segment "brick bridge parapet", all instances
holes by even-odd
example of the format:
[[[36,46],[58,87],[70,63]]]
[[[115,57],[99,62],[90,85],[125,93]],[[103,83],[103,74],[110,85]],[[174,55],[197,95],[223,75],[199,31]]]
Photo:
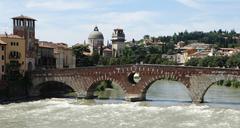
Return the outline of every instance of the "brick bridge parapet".
[[[89,98],[93,98],[93,93],[96,87],[96,83],[106,80],[110,80],[118,84],[122,88],[125,93],[126,100],[135,101],[140,101],[146,99],[146,93],[151,84],[158,80],[163,79],[168,79],[178,81],[184,84],[188,91],[191,98],[193,102],[203,102],[203,98],[206,92],[211,85],[216,82],[220,80],[240,80],[240,69],[211,68],[195,67],[175,66],[153,65],[122,65],[120,66],[105,66],[89,67],[69,69],[59,69],[47,70],[35,71],[31,74],[33,86],[30,93],[33,95],[38,95],[42,84],[48,82],[54,81],[63,83],[73,88],[77,92],[78,96]],[[139,74],[140,80],[136,83],[130,81],[128,77],[135,73]]]

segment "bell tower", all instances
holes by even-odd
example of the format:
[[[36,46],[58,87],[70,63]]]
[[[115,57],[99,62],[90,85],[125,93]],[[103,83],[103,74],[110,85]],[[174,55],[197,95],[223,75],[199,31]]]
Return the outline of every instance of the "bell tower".
[[[114,29],[114,31],[112,35],[112,53],[113,57],[116,57],[119,56],[122,52],[123,47],[124,49],[125,35],[123,31],[123,29]]]
[[[35,21],[37,20],[30,17],[22,15],[19,16],[11,18],[13,19],[13,34],[24,38],[25,39],[26,49],[25,47],[26,53],[26,62],[28,66],[27,68],[28,70],[32,70],[35,69],[35,59],[37,55],[37,44],[35,36]]]

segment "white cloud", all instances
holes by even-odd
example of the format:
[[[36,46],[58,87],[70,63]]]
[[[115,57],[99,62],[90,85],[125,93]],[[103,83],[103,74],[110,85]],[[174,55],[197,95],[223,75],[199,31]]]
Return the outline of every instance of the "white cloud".
[[[1,0],[0,5],[0,17],[4,17],[0,21],[0,33],[7,31],[11,32],[12,28],[11,17],[23,14],[37,19],[36,29],[36,34],[39,39],[42,40],[61,42],[61,41],[69,43],[71,45],[77,42],[82,42],[88,38],[88,34],[93,30],[94,25],[98,25],[100,30],[104,35],[106,41],[110,39],[113,29],[119,27],[124,29],[127,40],[131,40],[132,38],[139,39],[145,34],[149,34],[153,36],[168,35],[185,30],[192,31],[199,30],[208,31],[221,28],[224,29],[234,29],[238,31],[240,30],[239,15],[239,1],[235,0],[223,1],[225,0],[176,0],[179,4],[175,6],[189,7],[192,12],[188,12],[180,10],[177,8],[170,9],[159,6],[159,9],[150,8],[142,6],[140,1],[134,0],[25,0],[16,2],[13,0]],[[135,7],[130,7],[131,3],[136,3]],[[157,0],[151,3],[160,2]],[[8,9],[13,8],[15,9]]]
[[[26,7],[31,8],[37,8],[44,9],[55,10],[59,11],[60,10],[65,10],[80,9],[84,9],[89,8],[93,6],[93,3],[88,1],[81,0],[75,1],[56,0],[30,0],[26,3]]]
[[[201,9],[201,6],[199,2],[197,1],[199,0],[175,0],[178,2],[186,6],[196,9]]]
[[[97,14],[88,17],[88,18],[99,23],[108,23],[118,25],[126,25],[140,23],[144,23],[152,21],[154,18],[154,17],[158,15],[156,12],[146,11],[135,11],[133,12],[109,12]]]

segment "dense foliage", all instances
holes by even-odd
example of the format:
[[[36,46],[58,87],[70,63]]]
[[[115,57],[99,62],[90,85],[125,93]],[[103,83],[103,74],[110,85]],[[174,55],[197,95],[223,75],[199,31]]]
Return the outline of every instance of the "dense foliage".
[[[177,63],[167,60],[169,59],[163,58],[162,57],[163,51],[163,47],[159,46],[152,46],[146,47],[143,45],[135,45],[131,47],[125,47],[125,49],[123,49],[122,54],[115,58],[116,57],[107,57],[101,56],[95,51],[94,51],[92,56],[87,56],[82,53],[87,52],[89,52],[87,45],[79,45],[81,46],[73,47],[73,51],[76,56],[77,62],[76,66],[79,67],[87,66],[102,65],[113,65],[132,64],[140,63],[151,64],[168,64],[173,65]]]
[[[90,56],[84,55],[84,52],[89,53],[90,51],[88,47],[88,45],[77,45],[79,46],[75,46],[71,49],[73,49],[73,53],[75,54],[76,58],[76,65],[77,67],[92,66],[97,65],[99,60],[100,55],[96,52],[98,51],[94,51],[92,56]]]
[[[23,78],[23,76],[20,72],[20,66],[22,65],[17,62],[11,62],[13,63],[6,64],[6,71],[5,76],[7,81],[14,81],[19,80]]]
[[[184,41],[184,42],[188,43],[192,43],[192,41],[201,42],[211,44],[215,44],[219,47],[233,47],[240,46],[240,44],[237,43],[237,39],[234,37],[240,36],[233,30],[230,31],[230,32],[219,29],[218,31],[203,32],[197,31],[193,32],[189,32],[185,31],[186,32],[181,32],[177,34],[176,33],[171,37],[174,42]]]
[[[238,54],[236,54],[230,57],[224,56],[208,56],[204,58],[191,58],[189,61],[184,64],[187,66],[194,66],[211,67],[223,67],[232,68],[236,68],[240,67],[240,53]]]
[[[237,43],[237,38],[235,38],[240,36],[240,35],[233,30],[229,31],[224,31],[220,29],[218,31],[214,30],[215,31],[205,32],[199,31],[189,32],[187,31],[176,33],[175,32],[173,36],[168,36],[150,37],[149,35],[145,35],[144,38],[151,38],[154,40],[158,40],[162,42],[168,43],[172,42],[175,44],[180,41],[183,41],[188,44],[190,43],[199,42],[210,44],[214,44],[218,46],[219,47],[239,47],[240,45],[238,41]],[[138,41],[141,42],[142,40]]]
[[[221,86],[232,87],[236,88],[240,88],[240,81],[234,80],[225,80],[227,81],[222,80],[220,81],[219,82],[218,80],[217,85]]]
[[[132,64],[142,63],[147,64],[160,64],[171,65],[175,65],[176,63],[165,58],[162,58],[163,51],[161,46],[153,46],[145,47],[142,45],[136,45],[132,47],[127,47],[122,51],[122,55],[116,58],[112,57],[100,57],[98,65],[115,65]]]

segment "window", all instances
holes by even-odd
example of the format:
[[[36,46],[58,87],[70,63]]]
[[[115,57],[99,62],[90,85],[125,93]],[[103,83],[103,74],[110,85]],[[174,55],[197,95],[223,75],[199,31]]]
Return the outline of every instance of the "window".
[[[2,51],[4,51],[4,46],[2,46]]]
[[[2,72],[4,72],[4,65],[2,65]]]
[[[21,55],[19,52],[15,51],[11,51],[9,57],[11,59],[20,59]]]
[[[17,41],[16,43],[17,47],[19,44]]]
[[[2,80],[6,80],[6,76],[4,75],[2,75]]]
[[[11,42],[11,46],[13,46],[13,42]]]
[[[4,55],[2,55],[2,60],[4,60]]]

